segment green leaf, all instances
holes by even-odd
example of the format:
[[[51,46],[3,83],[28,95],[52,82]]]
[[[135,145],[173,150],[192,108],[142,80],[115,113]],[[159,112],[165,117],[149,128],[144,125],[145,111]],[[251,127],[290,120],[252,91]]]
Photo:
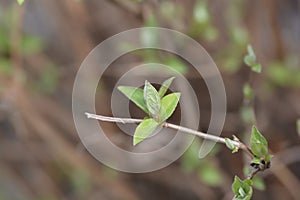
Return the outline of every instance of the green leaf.
[[[172,93],[162,98],[161,103],[161,108],[159,118],[161,123],[162,122],[166,120],[172,115],[176,108],[178,104],[180,97],[180,93]]]
[[[298,119],[297,122],[297,130],[299,137],[300,135],[300,119]]]
[[[252,132],[250,142],[250,146],[253,153],[256,157],[260,158],[266,156],[268,152],[268,145],[267,141],[264,137],[257,129],[254,125],[252,128]]]
[[[24,3],[24,0],[17,0],[18,4],[21,5]]]
[[[235,176],[234,181],[232,185],[232,190],[235,195],[234,199],[236,200],[240,200],[242,199],[246,200],[250,200],[252,195],[253,190],[252,189],[252,184],[253,184],[251,180],[250,179],[246,179],[243,181],[237,176]]]
[[[145,82],[144,91],[144,98],[146,102],[147,108],[148,109],[150,114],[156,119],[160,116],[159,115],[161,104],[159,95],[156,89],[146,80]]]
[[[239,189],[241,186],[242,182],[238,176],[235,176],[234,181],[232,185],[232,190],[235,195],[239,195]]]
[[[227,147],[231,150],[233,150],[235,146],[236,145],[234,145],[232,140],[228,138],[225,138],[225,142]]]
[[[246,65],[251,67],[252,66],[255,64],[255,60],[254,60],[253,56],[247,55],[244,57],[244,61]]]
[[[260,164],[261,162],[260,158],[254,157],[256,158],[253,158],[251,162],[256,164]]]
[[[239,189],[239,194],[241,197],[245,197],[246,195],[246,194],[243,188],[241,186]]]
[[[176,77],[172,77],[170,78],[163,82],[163,83],[158,92],[161,99],[163,96],[164,96],[170,86],[172,82],[175,78]]]
[[[252,99],[254,95],[253,94],[253,90],[249,83],[245,83],[247,84],[244,84],[243,88],[243,92],[244,98],[249,99],[247,100],[251,100]]]
[[[146,113],[149,114],[149,112],[146,105],[144,98],[144,94],[143,90],[139,88],[123,86],[119,86],[118,89],[120,91],[133,102]]]
[[[261,73],[262,70],[261,67],[262,69],[261,64],[257,63],[255,64],[251,67],[252,71],[253,71],[257,73]]]
[[[248,55],[246,55],[244,59],[245,63],[249,66],[253,66],[256,62],[256,56],[254,51],[251,45],[249,43],[247,47]]]
[[[134,134],[133,145],[135,145],[139,143],[145,139],[148,136],[159,126],[158,122],[157,122],[152,118],[148,118],[150,119],[146,119],[138,125],[136,129]]]
[[[249,44],[247,47],[248,54],[244,57],[244,63],[251,68],[252,71],[259,73],[261,73],[261,66],[260,64],[256,62],[256,56],[254,51],[251,45]]]

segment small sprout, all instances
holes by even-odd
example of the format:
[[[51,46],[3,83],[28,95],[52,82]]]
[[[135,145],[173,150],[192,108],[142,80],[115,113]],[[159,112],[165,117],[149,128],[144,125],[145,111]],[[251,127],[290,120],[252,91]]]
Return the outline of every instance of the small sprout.
[[[235,146],[233,142],[234,141],[228,138],[225,138],[225,142],[227,147],[231,150],[232,150],[232,153],[236,153],[238,151],[238,147]]]
[[[239,200],[243,199],[244,200],[250,200],[252,195],[253,190],[252,189],[253,182],[249,179],[246,179],[242,181],[238,176],[235,176],[234,181],[232,185],[232,190],[235,195],[234,200]]]
[[[244,57],[244,61],[246,65],[250,67],[252,71],[259,73],[261,73],[261,66],[256,60],[256,56],[254,51],[251,45],[249,44],[247,47],[248,54]]]

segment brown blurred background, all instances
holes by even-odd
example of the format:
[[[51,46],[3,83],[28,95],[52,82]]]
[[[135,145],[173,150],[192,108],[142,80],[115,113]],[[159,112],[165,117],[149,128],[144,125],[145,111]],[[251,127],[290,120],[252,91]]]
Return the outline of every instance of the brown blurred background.
[[[251,108],[255,109],[256,123],[269,142],[270,149],[275,156],[270,170],[260,174],[256,182],[253,199],[300,199],[300,143],[296,122],[300,114],[300,0],[267,0],[239,1],[165,0],[28,0],[20,7],[14,0],[0,0],[0,199],[9,200],[28,199],[32,200],[73,199],[124,199],[128,200],[141,199],[232,199],[231,185],[234,175],[243,176],[243,153],[232,154],[224,145],[218,145],[210,156],[200,161],[197,156],[198,145],[197,141],[183,157],[164,169],[146,174],[128,174],[115,171],[103,165],[92,157],[83,146],[76,132],[72,117],[72,88],[76,73],[82,61],[92,49],[102,41],[117,33],[133,28],[147,26],[158,26],[178,30],[190,36],[202,44],[213,58],[220,70],[226,87],[228,112],[222,135],[228,137],[235,134],[246,140],[249,136],[249,128],[253,119]],[[210,120],[209,97],[200,77],[194,76],[189,66],[179,58],[171,55],[168,61],[162,60],[161,56],[145,51],[132,55],[131,60],[136,62],[157,61],[166,62],[185,75],[199,95],[201,114],[201,130],[206,131]],[[111,115],[109,105],[111,90],[120,75],[113,70],[108,70],[103,78],[104,86],[97,91],[97,113]],[[252,44],[263,67],[262,74],[252,74],[250,69],[242,62],[248,42]],[[248,104],[243,101],[242,85],[248,81],[254,87],[256,96],[253,103]],[[111,132],[118,131],[114,124],[104,123]]]

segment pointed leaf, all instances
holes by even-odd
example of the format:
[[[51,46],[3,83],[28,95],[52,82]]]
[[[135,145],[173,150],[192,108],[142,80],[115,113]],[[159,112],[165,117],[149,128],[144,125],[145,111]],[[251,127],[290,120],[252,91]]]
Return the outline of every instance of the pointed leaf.
[[[155,118],[158,118],[161,105],[160,98],[158,93],[156,89],[147,81],[145,81],[144,92],[144,98],[148,109],[150,114]]]
[[[148,119],[146,119],[138,125],[135,131],[134,135],[133,144],[135,145],[141,142],[142,141],[154,131],[159,125],[154,119],[150,118]]]
[[[162,86],[160,88],[158,93],[159,93],[160,98],[162,98],[165,94],[170,86],[172,82],[175,78],[176,77],[172,77],[163,82]]]
[[[244,57],[244,63],[251,68],[252,71],[259,73],[261,73],[261,66],[256,60],[256,56],[254,51],[251,45],[249,44],[247,47],[248,54]]]
[[[143,90],[139,88],[123,86],[119,86],[118,89],[120,91],[133,102],[140,108],[145,112],[148,114],[149,114],[149,112],[146,105],[143,94]]]
[[[162,122],[166,120],[172,115],[176,108],[178,104],[180,97],[180,93],[172,93],[162,98],[161,103],[160,118],[160,122]]]
[[[264,137],[257,129],[254,125],[252,128],[252,132],[250,142],[250,146],[253,153],[256,157],[260,158],[267,155],[268,151],[268,145],[267,141]]]
[[[262,68],[261,70],[261,64],[257,63],[253,65],[252,64],[251,70],[252,68],[252,71],[259,73],[261,73]]]

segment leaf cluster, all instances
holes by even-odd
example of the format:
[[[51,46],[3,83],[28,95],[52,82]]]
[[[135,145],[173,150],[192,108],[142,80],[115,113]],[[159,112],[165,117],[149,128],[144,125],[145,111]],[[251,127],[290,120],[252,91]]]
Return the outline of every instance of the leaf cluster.
[[[137,88],[133,87],[121,86],[118,87],[119,91],[120,91],[140,108],[148,115],[137,127],[134,134],[133,143],[135,145],[141,142],[158,128],[165,121],[172,115],[176,108],[178,104],[180,97],[180,93],[173,93],[165,95],[175,77],[172,77],[163,82],[163,83],[158,91],[155,88],[151,83],[146,80],[145,82],[144,89]]]

